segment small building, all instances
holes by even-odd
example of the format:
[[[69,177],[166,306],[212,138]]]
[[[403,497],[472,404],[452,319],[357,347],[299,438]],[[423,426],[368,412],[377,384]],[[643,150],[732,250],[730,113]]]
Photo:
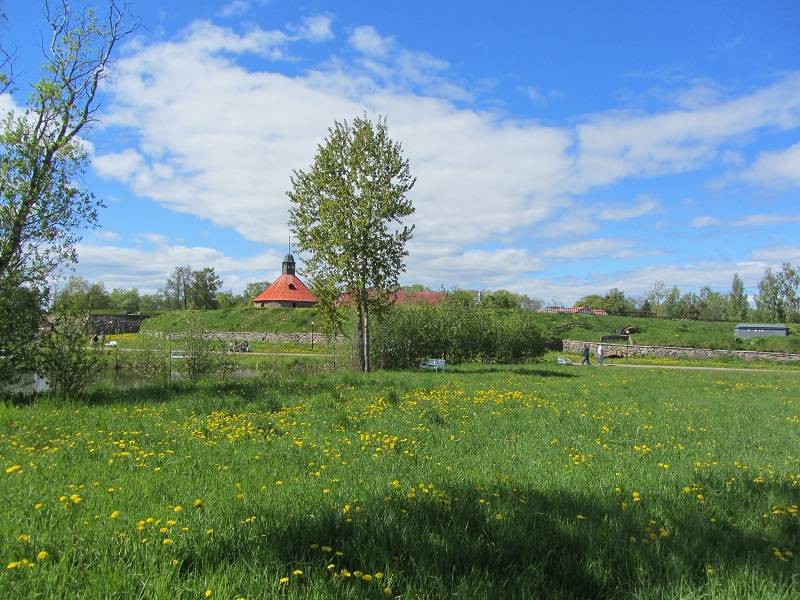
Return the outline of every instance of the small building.
[[[734,335],[738,338],[750,338],[772,336],[788,336],[789,329],[786,325],[780,324],[738,324],[734,329]]]
[[[295,262],[292,254],[287,254],[282,264],[282,275],[253,300],[254,307],[263,308],[313,308],[316,304],[317,300],[307,287],[295,274]]]

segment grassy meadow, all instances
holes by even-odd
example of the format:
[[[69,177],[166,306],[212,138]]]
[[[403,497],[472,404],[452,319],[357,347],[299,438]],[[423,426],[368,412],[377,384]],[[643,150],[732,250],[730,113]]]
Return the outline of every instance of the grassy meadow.
[[[259,378],[96,392],[87,398],[0,405],[0,561],[0,597],[19,598],[796,598],[800,593],[800,372],[695,371],[620,367],[559,367],[552,363],[512,367],[465,366],[442,372],[317,373],[302,368],[267,371]]]

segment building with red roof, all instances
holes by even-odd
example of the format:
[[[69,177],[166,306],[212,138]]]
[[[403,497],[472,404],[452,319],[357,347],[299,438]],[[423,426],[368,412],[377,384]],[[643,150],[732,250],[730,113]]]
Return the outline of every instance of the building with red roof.
[[[282,264],[282,275],[253,300],[254,307],[263,308],[311,308],[315,306],[317,300],[307,287],[295,274],[295,262],[292,254],[287,254]]]

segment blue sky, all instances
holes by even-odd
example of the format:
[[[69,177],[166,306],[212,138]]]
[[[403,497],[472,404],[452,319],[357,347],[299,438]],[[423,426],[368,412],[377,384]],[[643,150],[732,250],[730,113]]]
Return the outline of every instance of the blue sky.
[[[144,26],[121,46],[114,79],[102,91],[101,124],[86,136],[94,161],[86,182],[107,205],[100,215],[101,229],[84,233],[74,273],[112,288],[159,289],[176,266],[214,267],[228,289],[239,292],[250,282],[277,278],[289,241],[287,192],[292,169],[307,169],[333,121],[387,115],[390,135],[401,142],[417,182],[411,193],[416,229],[401,284],[421,283],[434,288],[505,289],[569,306],[582,296],[618,288],[636,299],[660,280],[687,293],[706,285],[726,293],[736,272],[752,295],[766,267],[800,263],[800,6],[795,0],[769,2],[626,1],[606,2],[429,2],[241,0],[134,1],[129,4]],[[40,1],[4,1],[9,20],[1,38],[16,45],[22,78],[37,75],[39,31],[44,31]],[[2,106],[21,105],[27,93],[24,86]]]

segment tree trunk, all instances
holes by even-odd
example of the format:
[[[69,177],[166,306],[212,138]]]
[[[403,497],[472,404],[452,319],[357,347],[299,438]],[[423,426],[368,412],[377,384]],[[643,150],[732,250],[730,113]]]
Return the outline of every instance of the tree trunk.
[[[369,372],[370,370],[369,328],[369,311],[368,306],[365,302],[364,309],[363,334],[363,359],[362,363],[363,367],[363,372]]]

